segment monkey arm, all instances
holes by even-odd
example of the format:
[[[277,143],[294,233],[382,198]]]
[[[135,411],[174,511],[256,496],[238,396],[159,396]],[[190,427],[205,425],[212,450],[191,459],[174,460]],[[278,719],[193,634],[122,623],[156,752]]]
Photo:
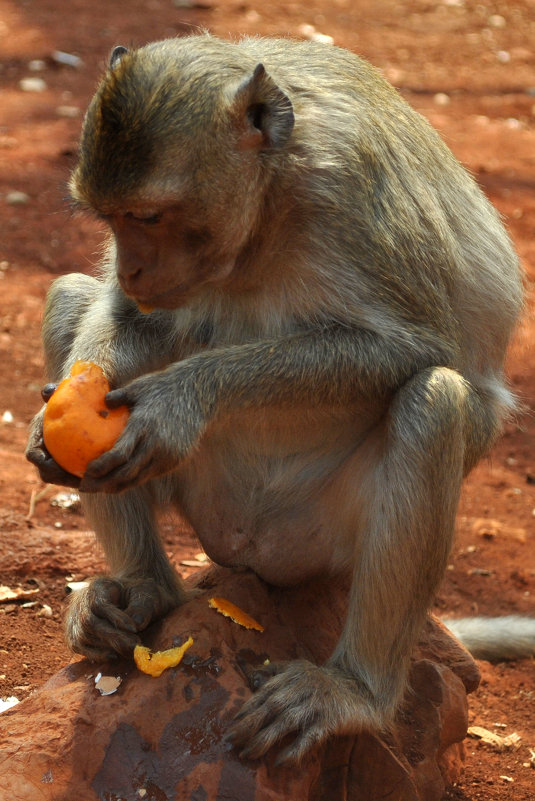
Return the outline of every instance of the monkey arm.
[[[388,340],[368,330],[329,326],[313,332],[301,332],[282,338],[217,349],[176,362],[162,371],[141,376],[109,394],[106,401],[111,408],[125,404],[131,408],[131,415],[125,431],[114,448],[90,464],[81,488],[88,492],[117,492],[174,470],[193,451],[208,423],[220,414],[231,414],[247,407],[266,407],[289,404],[331,405],[335,408],[359,400],[384,400],[412,376],[428,366],[449,363],[454,357],[430,334],[427,339],[422,335]]]
[[[302,332],[276,340],[251,343],[198,355],[188,360],[188,371],[192,370],[200,403],[205,414],[210,417],[220,411],[249,406],[265,406],[299,402],[315,404],[343,404],[359,398],[374,398],[388,396],[413,375],[430,366],[450,366],[455,360],[454,350],[436,335],[421,329],[412,333],[408,327],[401,336],[387,338],[371,330],[332,325],[315,330]],[[165,372],[171,380],[175,369],[181,370],[181,365],[172,365]]]

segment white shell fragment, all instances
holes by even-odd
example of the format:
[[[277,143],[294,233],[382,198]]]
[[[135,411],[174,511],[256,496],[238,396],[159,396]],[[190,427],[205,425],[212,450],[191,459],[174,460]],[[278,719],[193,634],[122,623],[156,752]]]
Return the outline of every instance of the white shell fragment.
[[[11,696],[4,699],[0,698],[0,713],[7,710],[12,707],[19,703],[19,699],[14,696]]]
[[[110,695],[116,692],[122,681],[122,677],[108,676],[104,676],[99,672],[95,678],[95,686],[103,696]]]

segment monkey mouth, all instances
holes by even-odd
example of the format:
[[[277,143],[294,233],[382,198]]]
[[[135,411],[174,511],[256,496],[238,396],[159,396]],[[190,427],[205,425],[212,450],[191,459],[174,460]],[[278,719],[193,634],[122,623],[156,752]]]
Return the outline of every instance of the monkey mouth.
[[[125,292],[136,304],[141,311],[145,309],[154,310],[152,309],[173,310],[183,307],[200,295],[210,285],[215,286],[224,284],[234,269],[234,261],[229,261],[216,270],[207,271],[202,275],[197,276],[194,281],[186,281],[155,295],[137,295],[131,292]]]
[[[198,292],[198,287],[183,284],[165,292],[154,295],[141,296],[128,293],[130,298],[133,300],[141,311],[151,311],[155,309],[170,310],[179,308],[187,304]]]

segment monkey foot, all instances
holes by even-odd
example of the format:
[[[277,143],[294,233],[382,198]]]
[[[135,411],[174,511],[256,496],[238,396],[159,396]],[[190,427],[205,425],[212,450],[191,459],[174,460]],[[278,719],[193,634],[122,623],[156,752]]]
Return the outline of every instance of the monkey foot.
[[[118,654],[129,657],[139,640],[139,634],[154,620],[161,617],[173,607],[178,605],[179,601],[152,579],[120,579],[102,577],[94,579],[88,587],[77,591],[72,597],[66,619],[66,635],[67,641],[72,650],[94,660],[105,659]]]
[[[370,703],[359,690],[356,680],[334,667],[321,667],[305,660],[274,664],[253,673],[251,677],[255,692],[238,713],[229,737],[234,745],[239,748],[241,757],[255,759],[265,755],[268,750],[289,735],[292,742],[277,756],[277,764],[299,763],[312,748],[321,744],[333,733],[370,727],[374,717]]]

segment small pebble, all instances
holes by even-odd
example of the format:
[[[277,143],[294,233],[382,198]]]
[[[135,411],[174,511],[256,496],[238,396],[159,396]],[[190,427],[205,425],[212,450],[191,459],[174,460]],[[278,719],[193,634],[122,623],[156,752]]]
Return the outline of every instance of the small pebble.
[[[489,17],[488,21],[491,26],[497,28],[502,28],[506,26],[506,20],[503,16],[498,14],[494,14]]]
[[[75,106],[61,105],[56,108],[56,114],[61,117],[70,118],[75,118],[79,116],[81,112],[79,108]]]
[[[46,62],[40,59],[33,59],[28,64],[28,69],[33,72],[37,72],[42,71],[46,68]]]
[[[27,92],[42,92],[47,90],[47,84],[42,78],[34,77],[22,79],[19,83],[19,87],[22,91]]]
[[[30,197],[25,192],[14,190],[7,193],[5,197],[6,203],[13,206],[20,205],[26,205],[30,201]]]
[[[334,40],[331,36],[317,32],[313,25],[304,23],[298,27],[298,34],[302,36],[310,41],[320,42],[326,44],[334,44]]]
[[[75,68],[79,68],[83,66],[83,60],[76,55],[57,50],[53,52],[51,56],[55,63],[66,66],[70,66]]]
[[[450,96],[445,93],[438,93],[434,95],[434,103],[439,106],[443,107],[449,105],[451,101]]]

